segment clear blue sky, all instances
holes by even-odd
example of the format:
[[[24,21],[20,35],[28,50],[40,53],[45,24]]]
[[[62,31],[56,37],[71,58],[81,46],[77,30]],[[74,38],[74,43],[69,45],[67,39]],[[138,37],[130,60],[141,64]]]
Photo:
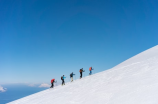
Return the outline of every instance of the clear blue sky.
[[[158,41],[158,0],[19,0],[1,0],[0,3],[0,83],[18,83],[22,82],[37,83],[48,82],[49,84],[51,78],[56,78],[58,81],[63,74],[69,77],[69,73],[73,72],[77,74],[77,78],[79,78],[79,69],[83,67],[86,71],[85,75],[88,75],[88,69],[91,65],[95,69],[95,73],[100,72],[113,67],[118,64],[127,59],[147,49],[157,45]]]

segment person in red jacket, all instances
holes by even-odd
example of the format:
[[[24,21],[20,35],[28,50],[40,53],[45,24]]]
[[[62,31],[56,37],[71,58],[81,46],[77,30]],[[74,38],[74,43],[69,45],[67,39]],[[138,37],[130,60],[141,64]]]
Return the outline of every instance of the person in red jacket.
[[[55,79],[52,79],[51,82],[51,87],[49,88],[53,88],[54,87]]]
[[[89,69],[90,73],[88,74],[91,75],[92,74],[92,70],[93,70],[91,66]]]

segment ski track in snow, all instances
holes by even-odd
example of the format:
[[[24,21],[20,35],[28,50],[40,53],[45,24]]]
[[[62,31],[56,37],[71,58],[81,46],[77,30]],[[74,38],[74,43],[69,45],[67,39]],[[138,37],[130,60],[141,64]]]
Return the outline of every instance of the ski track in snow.
[[[63,86],[57,86],[51,89],[48,89],[28,96],[11,102],[7,104],[158,104],[158,98],[157,100],[158,92],[158,46],[156,46],[139,54],[127,60],[113,68],[90,76],[87,76],[81,79],[78,79],[73,82],[69,82],[67,83]]]

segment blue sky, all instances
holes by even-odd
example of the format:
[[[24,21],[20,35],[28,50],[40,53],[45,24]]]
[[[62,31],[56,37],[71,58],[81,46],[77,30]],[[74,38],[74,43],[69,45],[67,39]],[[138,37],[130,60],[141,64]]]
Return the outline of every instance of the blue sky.
[[[69,81],[69,75],[72,71],[77,74],[75,78],[79,78],[79,69],[83,67],[86,71],[84,75],[88,75],[88,68],[91,66],[95,68],[94,73],[96,73],[111,68],[125,60],[147,49],[157,45],[158,35],[158,12],[157,0],[148,1],[150,0],[20,0],[8,0],[10,1],[2,0],[0,2],[0,75],[0,84],[17,83],[50,83],[51,78],[55,78],[60,81],[60,77],[64,74],[68,77],[66,81]]]

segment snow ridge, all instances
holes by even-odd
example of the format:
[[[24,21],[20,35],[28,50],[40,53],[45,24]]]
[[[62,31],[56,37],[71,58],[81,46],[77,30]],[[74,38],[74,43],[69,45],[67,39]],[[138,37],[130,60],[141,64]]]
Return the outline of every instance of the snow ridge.
[[[31,95],[14,101],[7,104],[157,104],[158,102],[157,95],[158,97],[158,46],[156,46],[143,52],[127,60],[113,68],[99,73],[76,80],[73,82],[66,83],[66,85],[64,86],[58,86],[53,89],[48,89]]]

